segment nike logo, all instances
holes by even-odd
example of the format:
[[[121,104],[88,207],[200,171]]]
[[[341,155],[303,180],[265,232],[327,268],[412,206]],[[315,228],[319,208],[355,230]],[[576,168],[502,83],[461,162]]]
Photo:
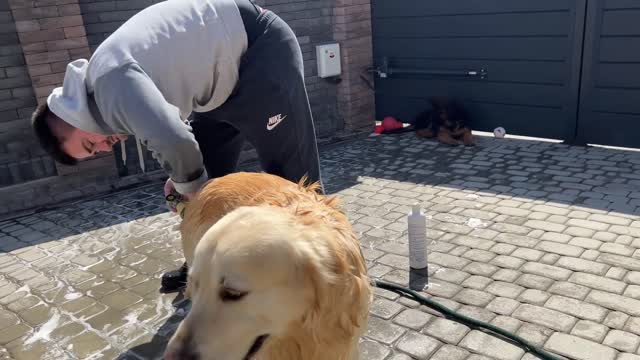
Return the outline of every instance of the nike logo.
[[[278,114],[269,118],[267,125],[267,130],[269,130],[269,131],[275,128],[278,124],[284,120],[287,116],[282,116],[282,114]]]

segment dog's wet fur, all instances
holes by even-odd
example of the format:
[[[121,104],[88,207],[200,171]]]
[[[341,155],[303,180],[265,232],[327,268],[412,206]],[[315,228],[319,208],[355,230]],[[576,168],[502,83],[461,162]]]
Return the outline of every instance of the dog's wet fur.
[[[318,185],[295,184],[277,176],[258,173],[237,173],[211,180],[186,206],[180,229],[189,272],[186,296],[192,300],[192,307],[169,342],[164,359],[224,360],[359,360],[358,339],[366,332],[372,291],[359,241],[337,199],[319,194]]]

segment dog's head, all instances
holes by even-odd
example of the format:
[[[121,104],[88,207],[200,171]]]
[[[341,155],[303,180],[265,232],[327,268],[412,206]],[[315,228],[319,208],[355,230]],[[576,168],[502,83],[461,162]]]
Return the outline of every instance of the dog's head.
[[[326,227],[303,221],[290,211],[277,207],[266,206],[262,207],[241,207],[229,213],[207,231],[197,246],[194,261],[189,274],[189,282],[192,308],[168,344],[165,359],[238,360],[284,358],[296,358],[291,354],[284,356],[272,355],[282,351],[295,352],[307,346],[309,351],[314,351],[310,343],[320,346],[328,342],[341,341],[359,336],[358,330],[366,316],[369,292],[366,276],[358,276],[366,271],[354,251],[352,242],[336,239],[340,234],[330,231]]]
[[[429,100],[432,106],[434,114],[439,126],[444,126],[450,130],[454,130],[466,127],[468,124],[468,114],[462,105],[458,100],[446,97],[431,97]]]

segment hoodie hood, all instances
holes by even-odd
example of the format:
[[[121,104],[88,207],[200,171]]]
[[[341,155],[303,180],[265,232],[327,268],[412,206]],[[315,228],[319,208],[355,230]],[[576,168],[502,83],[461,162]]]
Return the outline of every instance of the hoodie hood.
[[[78,59],[68,64],[63,82],[63,86],[54,89],[47,99],[47,103],[51,111],[57,116],[69,124],[84,131],[101,134],[106,134],[108,133],[98,122],[91,111],[89,103],[89,97],[87,93],[86,76],[89,62],[85,59]]]

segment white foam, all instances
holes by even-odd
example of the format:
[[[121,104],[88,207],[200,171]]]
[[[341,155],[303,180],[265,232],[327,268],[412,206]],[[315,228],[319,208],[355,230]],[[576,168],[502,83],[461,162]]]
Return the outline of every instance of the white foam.
[[[65,295],[64,298],[67,300],[74,300],[79,298],[82,297],[82,293],[74,292],[76,293],[70,293]]]
[[[484,227],[488,224],[484,223],[481,219],[474,218],[470,218],[466,223],[466,225],[472,228],[477,228]]]
[[[50,340],[50,334],[58,327],[61,317],[59,313],[55,312],[51,318],[47,322],[40,326],[37,332],[36,332],[29,338],[25,341],[24,345],[29,345],[34,343],[39,340],[48,341]]]

